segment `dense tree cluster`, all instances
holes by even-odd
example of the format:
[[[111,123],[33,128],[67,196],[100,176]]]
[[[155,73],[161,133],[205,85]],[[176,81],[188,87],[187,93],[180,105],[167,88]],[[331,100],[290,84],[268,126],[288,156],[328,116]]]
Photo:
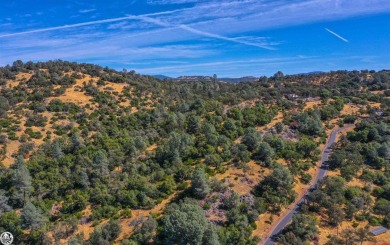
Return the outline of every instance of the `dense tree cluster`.
[[[375,223],[389,222],[389,205],[388,170],[390,150],[388,121],[380,119],[388,116],[390,101],[384,94],[371,94],[367,92],[387,88],[390,72],[351,72],[341,71],[324,74],[299,75],[289,76],[278,73],[274,76],[250,83],[229,84],[214,81],[184,82],[162,81],[130,71],[118,71],[94,65],[55,61],[33,63],[17,61],[12,65],[0,68],[0,162],[4,160],[11,141],[21,146],[13,155],[16,159],[10,168],[0,167],[0,232],[6,230],[15,234],[17,244],[45,244],[69,238],[69,244],[109,244],[117,239],[120,231],[119,219],[130,215],[130,209],[149,209],[181,190],[188,199],[184,202],[180,196],[166,209],[161,217],[150,217],[137,226],[133,235],[123,244],[147,244],[157,242],[172,244],[255,244],[258,240],[251,236],[258,214],[267,210],[277,212],[295,199],[294,184],[298,181],[308,184],[311,176],[305,172],[318,160],[318,145],[325,140],[325,127],[329,120],[339,117],[344,104],[352,102],[359,105],[367,105],[369,101],[381,103],[383,114],[380,118],[376,110],[368,107],[364,113],[370,117],[358,123],[356,129],[342,141],[330,160],[330,167],[341,171],[346,181],[358,177],[376,186],[372,192],[347,187],[344,180],[328,178],[310,198],[310,210],[325,210],[330,215],[339,214],[328,221],[332,225],[338,225],[338,217],[350,217],[358,215]],[[233,192],[227,196],[223,207],[226,220],[223,224],[210,224],[198,202],[211,199],[213,193],[231,191],[208,178],[226,171],[227,166],[237,166],[245,170],[249,161],[269,169],[271,174],[263,178],[252,191],[253,201],[246,202]],[[80,221],[98,223],[88,242],[74,234]],[[301,227],[293,225],[285,235],[301,241],[314,240],[316,231],[312,229],[310,234],[299,233]],[[84,103],[64,102],[60,96],[71,90],[82,92],[89,100]],[[324,102],[324,106],[303,111],[304,99],[318,97]],[[264,130],[278,113],[284,113],[283,120],[271,128]],[[315,224],[310,215],[296,218],[309,227]],[[117,91],[109,86],[113,83],[124,84],[123,91]],[[354,114],[342,120],[346,123],[359,121]],[[363,214],[362,209],[371,206],[375,216]],[[321,86],[312,83],[321,77],[328,77]],[[18,74],[30,75],[11,85]],[[92,213],[85,218],[83,212],[89,207]],[[286,167],[275,162],[279,159],[284,159]],[[298,99],[289,99],[290,94],[298,95]],[[82,85],[77,83],[80,79],[84,79]]]

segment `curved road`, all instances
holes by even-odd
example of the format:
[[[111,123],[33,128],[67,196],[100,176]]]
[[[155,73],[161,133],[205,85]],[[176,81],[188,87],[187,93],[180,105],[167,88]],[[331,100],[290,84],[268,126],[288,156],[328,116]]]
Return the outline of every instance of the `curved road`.
[[[304,201],[304,197],[309,193],[312,188],[316,186],[318,182],[324,178],[327,172],[327,166],[328,168],[327,162],[329,157],[330,151],[331,146],[332,146],[336,139],[337,134],[342,131],[347,130],[355,125],[348,125],[341,128],[332,131],[325,147],[322,153],[321,158],[321,165],[317,174],[316,178],[311,186],[300,199],[296,202],[294,207],[292,208],[290,212],[285,215],[274,228],[263,244],[264,245],[270,245],[274,243],[276,235],[280,233],[292,220],[292,218],[295,214],[299,212],[300,204]]]

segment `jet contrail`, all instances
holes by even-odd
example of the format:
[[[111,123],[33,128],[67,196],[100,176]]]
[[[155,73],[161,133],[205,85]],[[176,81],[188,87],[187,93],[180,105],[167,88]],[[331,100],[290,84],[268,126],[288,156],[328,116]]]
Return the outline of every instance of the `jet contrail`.
[[[325,30],[337,37],[343,41],[348,43],[349,41],[338,34],[332,31],[327,28],[325,28]]]
[[[46,32],[50,31],[66,29],[84,26],[100,24],[115,22],[124,20],[137,19],[137,20],[143,18],[143,17],[154,16],[158,15],[169,14],[181,11],[188,9],[189,8],[183,8],[185,9],[181,9],[170,11],[160,12],[154,13],[135,16],[131,15],[124,17],[114,18],[101,20],[72,24],[53,27],[44,28],[27,31],[13,33],[5,34],[0,35],[0,38],[16,36],[28,34]]]
[[[190,9],[192,8],[185,8],[169,11],[159,12],[155,13],[140,15],[128,15],[124,17],[115,18],[84,22],[73,24],[44,28],[26,31],[13,33],[4,34],[0,34],[0,38],[10,37],[29,34],[46,32],[73,28],[92,25],[102,24],[121,21],[126,20],[139,20],[155,24],[163,27],[176,28],[180,29],[196,34],[217,39],[233,42],[250,46],[258,47],[270,50],[275,50],[275,49],[266,45],[259,44],[233,38],[227,37],[212,33],[199,30],[184,24],[180,25],[175,25],[152,18],[149,16],[154,16],[174,13]]]
[[[192,33],[197,34],[204,36],[222,40],[233,42],[250,46],[253,46],[270,50],[275,50],[275,48],[269,47],[269,46],[256,43],[254,43],[246,41],[219,35],[220,34],[216,34],[208,32],[198,30],[186,25],[180,25],[179,27],[184,30],[186,30]]]
[[[157,19],[151,18],[147,16],[133,16],[129,15],[128,17],[132,17],[150,23],[164,27],[177,28],[199,35],[213,38],[232,42],[246,45],[251,46],[253,46],[269,50],[275,50],[275,48],[269,47],[269,46],[251,42],[228,37],[217,34],[199,30],[184,24],[178,25],[173,25],[167,22],[164,22]]]

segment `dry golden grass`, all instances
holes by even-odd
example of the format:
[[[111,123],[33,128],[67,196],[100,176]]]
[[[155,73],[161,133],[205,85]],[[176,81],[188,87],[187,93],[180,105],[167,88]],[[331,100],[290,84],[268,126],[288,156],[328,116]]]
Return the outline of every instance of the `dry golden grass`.
[[[232,189],[240,195],[249,194],[253,188],[262,178],[270,173],[269,169],[263,168],[259,165],[254,162],[253,160],[246,164],[248,165],[248,170],[246,174],[242,168],[238,168],[232,165],[229,165],[227,170],[222,174],[217,174],[216,178],[219,180],[224,180],[225,182],[230,184]]]
[[[272,121],[268,124],[263,126],[257,127],[256,128],[257,131],[263,131],[269,129],[273,127],[280,122],[282,122],[284,118],[283,115],[283,113],[279,111],[278,113]]]
[[[75,88],[76,86],[80,87],[84,87],[83,82],[87,83],[91,80],[91,76],[87,75],[84,78],[80,79],[76,79],[76,84],[66,89],[65,93],[62,95],[58,97],[53,97],[49,100],[56,99],[58,99],[64,102],[69,102],[74,103],[78,105],[84,106],[89,103],[92,98],[91,96],[87,95],[83,92],[79,91],[76,91]]]
[[[288,164],[288,163],[285,159],[281,158],[280,158],[276,160],[276,162],[284,166],[287,166]]]
[[[367,242],[364,244],[369,245],[390,245],[390,231],[389,231],[385,233],[375,237],[376,241],[374,242]]]
[[[121,106],[126,107],[130,107],[131,106],[131,102],[128,100],[124,101],[122,101],[118,104]]]
[[[148,152],[155,151],[153,150],[157,149],[158,145],[157,147],[157,144],[154,144],[146,148],[146,151]]]
[[[310,101],[305,104],[304,110],[312,109],[316,106],[320,106],[322,103],[323,102],[319,100],[317,101]]]
[[[324,226],[320,226],[319,244],[325,244],[328,239],[329,235],[337,235],[337,229],[336,227]],[[363,242],[363,245],[390,245],[390,232],[385,233],[378,236],[374,237],[376,241],[374,242]],[[352,229],[364,228],[369,223],[366,221],[357,222],[360,224],[355,228],[354,228],[352,222],[348,221],[343,221],[339,227],[338,229],[339,233],[343,230],[348,229]]]
[[[130,218],[125,219],[121,219],[120,223],[122,228],[121,232],[118,238],[116,239],[115,244],[120,244],[120,241],[129,237],[130,237],[133,232],[135,227],[130,225],[131,222],[139,219],[146,218],[150,215],[153,214],[161,214],[164,209],[177,195],[177,193],[174,193],[153,208],[149,210],[132,210],[132,217]]]
[[[280,214],[279,215],[275,215],[268,212],[265,213],[260,215],[256,222],[255,222],[257,227],[252,233],[253,236],[257,236],[258,237],[263,241],[272,230],[282,217],[284,217],[280,215],[286,213],[286,209],[282,209]],[[261,244],[261,243],[262,242],[258,243]]]
[[[258,97],[257,99],[249,100],[244,101],[238,104],[233,106],[227,105],[224,106],[224,113],[227,113],[227,111],[235,107],[237,107],[241,109],[248,108],[246,107],[251,107],[255,106],[256,102],[261,100]]]
[[[93,231],[94,229],[94,225],[93,227],[91,221],[90,223],[84,224],[78,224],[77,226],[77,230],[75,234],[82,234],[84,235],[84,239],[89,239],[90,235]],[[88,205],[85,210],[82,211],[82,215],[85,217],[89,217],[92,213],[92,209],[91,205]],[[67,238],[69,239],[62,239],[60,240],[60,244],[67,244],[68,240],[72,237]],[[103,224],[107,222],[107,220],[105,220],[100,223]]]
[[[104,91],[110,91],[115,92],[122,93],[122,92],[125,88],[129,86],[128,84],[122,83],[118,83],[106,82],[106,85],[104,87],[100,87],[99,90],[103,92]],[[108,87],[111,90],[107,90]]]
[[[48,103],[53,99],[59,99],[64,102],[74,103],[81,106],[85,106],[87,104],[91,104],[92,96],[87,95],[79,89],[84,86],[84,83],[89,83],[91,80],[94,85],[97,85],[98,78],[83,74],[83,78],[79,79],[76,79],[76,83],[70,87],[66,89],[65,93],[63,95],[56,97],[52,97],[47,100]],[[117,94],[121,94],[129,85],[124,83],[114,83],[106,81],[106,84],[103,86],[98,86],[99,92],[105,92]],[[125,101],[121,101],[118,105],[125,107],[130,107],[131,103],[127,98]],[[131,109],[133,113],[138,111],[136,107],[132,107]],[[87,112],[92,112],[93,108]],[[132,93],[131,88],[129,93]],[[70,73],[66,75],[73,75]]]
[[[381,103],[377,102],[379,103],[372,102],[369,102],[369,105],[374,108],[380,109],[381,107]]]
[[[349,133],[347,132],[352,132],[355,128],[355,126],[353,126],[349,128],[345,130],[344,130],[336,135],[336,142],[339,141],[342,136],[345,136]]]
[[[353,178],[353,179],[345,184],[348,186],[356,186],[362,188],[366,186],[366,184],[361,180],[357,178]],[[336,170],[332,171],[329,171],[327,175],[330,176],[335,176],[340,177],[341,175],[340,170]],[[375,185],[371,186],[373,187],[373,188],[377,186]],[[359,174],[361,174],[360,172]]]
[[[32,76],[34,74],[30,73],[19,73],[16,75],[16,79],[12,80],[8,80],[6,84],[7,87],[13,88],[19,85],[21,81],[25,81],[29,80]]]
[[[14,163],[15,159],[11,156],[18,151],[19,147],[22,144],[18,141],[10,141],[7,145],[7,151],[5,159],[3,161],[4,166],[7,168],[11,166]]]
[[[375,94],[384,94],[384,90],[379,90],[381,91],[370,91],[370,93]]]
[[[239,137],[236,139],[234,141],[235,144],[240,144],[242,141],[243,137],[241,137],[243,136]]]
[[[131,112],[134,113],[138,112],[138,109],[135,107],[131,107]]]
[[[45,111],[41,114],[49,119],[45,127],[40,127],[32,126],[31,129],[35,132],[39,132],[43,135],[41,139],[32,139],[28,142],[34,143],[35,147],[38,147],[44,143],[43,139],[47,136],[47,132],[52,131],[54,125],[58,125],[65,124],[69,123],[69,120],[62,120],[58,121],[53,125],[49,123],[54,113]],[[9,140],[7,146],[7,150],[6,157],[3,161],[3,163],[7,168],[14,163],[15,159],[12,155],[17,152],[21,144],[18,140]],[[16,137],[21,137],[26,129],[25,124],[26,120],[26,116],[17,116],[13,114],[10,114],[9,117],[17,119],[21,122],[16,133]],[[31,111],[24,108],[23,113],[28,114],[34,113]],[[51,139],[57,138],[58,136],[52,133]],[[74,125],[77,126],[77,124]]]
[[[343,110],[339,113],[342,115],[357,115],[360,109],[358,106],[351,104],[345,104]]]
[[[144,210],[142,209],[131,210],[132,214],[131,218],[124,218],[120,219],[121,232],[120,233],[114,244],[119,244],[123,240],[130,237],[133,232],[135,228],[131,223],[138,220],[145,218],[152,214],[161,214],[166,205],[170,203],[177,195],[179,193],[174,193],[151,209]],[[85,240],[89,239],[90,235],[94,230],[93,222],[91,222],[84,224],[79,224],[77,227],[77,231],[71,236],[66,239],[62,239],[59,244],[67,244],[70,238],[75,236],[79,234],[83,234]],[[82,213],[84,217],[89,217],[92,213],[92,207],[89,205]],[[103,225],[109,221],[108,219],[103,219],[98,225]]]

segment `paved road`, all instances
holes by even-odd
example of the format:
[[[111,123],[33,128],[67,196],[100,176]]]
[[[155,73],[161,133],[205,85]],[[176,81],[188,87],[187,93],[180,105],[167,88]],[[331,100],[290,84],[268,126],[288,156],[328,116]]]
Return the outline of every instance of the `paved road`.
[[[317,176],[314,181],[310,188],[306,191],[305,195],[297,202],[296,202],[294,207],[292,208],[290,212],[285,215],[275,227],[272,231],[270,235],[265,241],[262,245],[270,245],[274,243],[276,235],[280,233],[285,227],[285,226],[291,222],[294,215],[299,212],[300,205],[304,200],[304,196],[308,193],[311,188],[316,186],[318,182],[324,178],[327,172],[328,167],[327,163],[329,156],[331,147],[335,141],[338,133],[350,128],[354,125],[348,125],[341,128],[332,131],[328,140],[326,146],[323,151],[321,157],[321,164]]]

